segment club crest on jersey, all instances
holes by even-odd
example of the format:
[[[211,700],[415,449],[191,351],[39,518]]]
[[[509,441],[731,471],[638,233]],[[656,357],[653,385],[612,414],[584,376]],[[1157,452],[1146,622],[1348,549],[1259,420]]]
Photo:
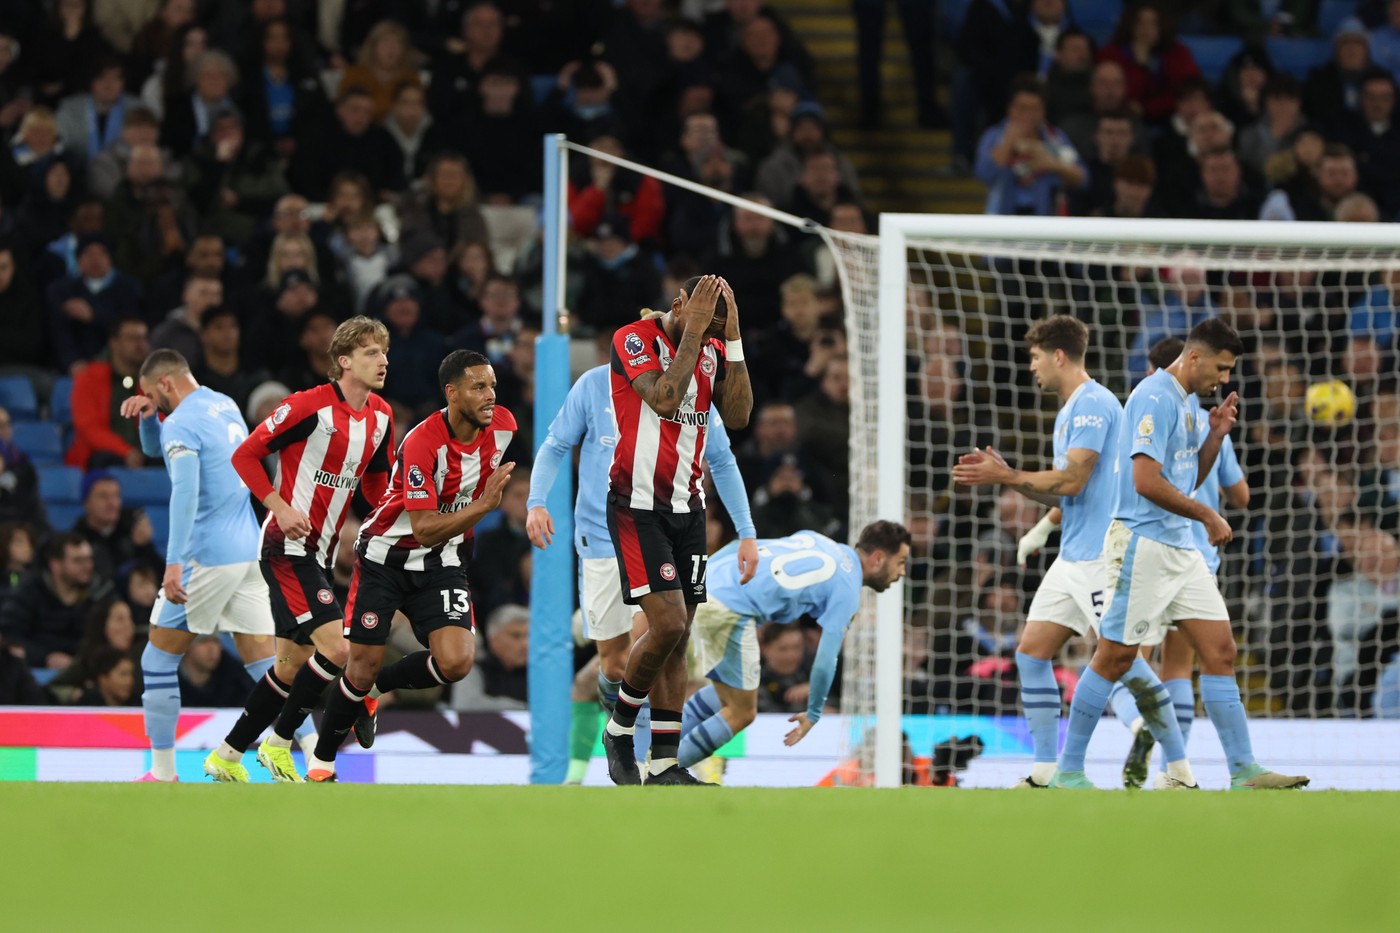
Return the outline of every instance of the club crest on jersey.
[[[285,403],[276,409],[269,417],[266,423],[269,431],[275,431],[276,427],[284,422],[291,410],[291,405]]]
[[[378,447],[383,437],[383,432],[380,428],[376,427],[372,434],[372,447]]]
[[[378,625],[379,621],[377,614],[370,612],[365,612],[361,618],[361,623],[364,628],[369,629],[373,629]]]
[[[317,600],[323,604],[328,605],[334,601],[334,595],[331,590],[322,588],[317,593]]]
[[[490,466],[493,470],[499,467],[503,457],[503,451],[497,450],[493,455],[490,462]]]
[[[708,377],[713,376],[715,372],[715,363],[709,356],[702,356],[700,360],[700,367],[702,374]]]
[[[409,486],[415,488],[420,488],[424,485],[425,481],[424,475],[417,465],[410,465],[407,475],[407,481]]]
[[[645,344],[639,335],[635,333],[629,333],[624,339],[624,348],[629,356],[637,356],[643,353],[645,349]]]
[[[674,580],[676,576],[676,571],[674,566],[670,563],[664,563],[659,569],[660,574],[663,579],[669,582]]]
[[[1154,423],[1152,415],[1146,415],[1140,420],[1137,430],[1139,435],[1144,437],[1153,435],[1154,429]]]

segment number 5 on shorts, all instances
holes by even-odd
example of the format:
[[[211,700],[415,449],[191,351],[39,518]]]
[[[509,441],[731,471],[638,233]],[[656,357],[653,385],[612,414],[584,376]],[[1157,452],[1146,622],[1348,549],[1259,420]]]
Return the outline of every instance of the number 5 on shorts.
[[[444,612],[454,611],[463,613],[467,611],[469,606],[469,593],[463,589],[444,589],[440,591],[442,598]]]
[[[1096,618],[1101,620],[1104,609],[1104,604],[1103,597],[1104,591],[1094,591],[1091,595],[1091,601],[1095,611]]]

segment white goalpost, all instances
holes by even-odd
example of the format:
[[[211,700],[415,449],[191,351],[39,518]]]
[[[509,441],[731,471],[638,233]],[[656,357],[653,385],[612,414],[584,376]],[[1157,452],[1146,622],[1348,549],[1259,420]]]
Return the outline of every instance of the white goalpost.
[[[1238,533],[1219,574],[1239,633],[1242,686],[1264,748],[1307,766],[1337,762],[1328,786],[1388,786],[1400,737],[1389,686],[1400,674],[1393,644],[1400,548],[1395,545],[1400,494],[1400,412],[1391,350],[1400,319],[1400,227],[1385,225],[884,214],[877,238],[823,233],[840,262],[851,350],[852,529],[875,517],[904,516],[916,533],[914,568],[904,593],[886,593],[854,628],[847,644],[844,707],[858,783],[887,787],[901,784],[903,732],[917,753],[946,735],[918,720],[943,718],[947,729],[981,730],[992,753],[1014,761],[1020,720],[1013,675],[1004,664],[1036,573],[1014,568],[1014,542],[1038,513],[991,492],[957,489],[946,476],[958,454],[992,443],[1015,463],[1045,466],[1055,405],[1028,382],[1020,339],[1029,323],[1054,312],[1073,314],[1090,326],[1090,373],[1125,399],[1152,340],[1183,333],[1203,316],[1225,316],[1247,339],[1238,376],[1245,409],[1234,438],[1255,497],[1248,512],[1232,516]],[[1191,754],[1220,759],[1212,729],[1202,728]],[[1048,566],[1053,550],[1032,561]]]

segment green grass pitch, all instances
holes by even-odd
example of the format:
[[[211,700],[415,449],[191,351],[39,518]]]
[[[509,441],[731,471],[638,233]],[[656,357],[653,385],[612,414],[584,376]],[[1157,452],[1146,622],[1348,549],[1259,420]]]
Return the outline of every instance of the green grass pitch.
[[[1400,795],[1356,793],[1227,794],[904,790],[315,786],[0,784],[0,850],[5,864],[0,927],[6,930],[142,931],[301,930],[780,931],[949,930],[1274,931],[1395,930],[1400,922]]]

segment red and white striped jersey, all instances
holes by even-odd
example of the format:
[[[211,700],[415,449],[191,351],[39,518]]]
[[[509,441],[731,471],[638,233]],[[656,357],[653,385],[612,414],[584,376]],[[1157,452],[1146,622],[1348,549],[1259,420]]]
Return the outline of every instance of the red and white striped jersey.
[[[704,507],[701,477],[703,454],[715,385],[724,378],[726,363],[724,345],[717,339],[708,339],[701,348],[691,380],[686,384],[681,408],[669,418],[659,417],[631,385],[643,372],[663,372],[670,367],[676,350],[657,317],[627,325],[615,332],[611,352],[611,389],[617,437],[610,477],[611,493],[624,497],[634,509],[679,513],[701,511]]]
[[[277,453],[276,490],[289,505],[309,518],[312,532],[298,541],[287,538],[271,513],[264,520],[261,536],[262,555],[312,556],[321,566],[330,567],[356,485],[362,485],[368,500],[374,503],[385,489],[393,438],[392,413],[386,400],[371,392],[366,405],[357,411],[348,404],[337,383],[330,382],[290,396],[242,442],[232,457],[233,466],[259,502],[274,490],[261,462],[270,453]]]
[[[399,450],[386,494],[363,524],[355,550],[360,558],[391,567],[416,571],[435,569],[445,566],[465,566],[470,557],[475,534],[470,530],[431,547],[420,546],[413,535],[409,512],[435,510],[445,514],[460,511],[481,496],[487,480],[502,461],[503,454],[518,427],[512,413],[498,403],[491,424],[469,445],[456,440],[445,409],[435,412],[407,433]]]

